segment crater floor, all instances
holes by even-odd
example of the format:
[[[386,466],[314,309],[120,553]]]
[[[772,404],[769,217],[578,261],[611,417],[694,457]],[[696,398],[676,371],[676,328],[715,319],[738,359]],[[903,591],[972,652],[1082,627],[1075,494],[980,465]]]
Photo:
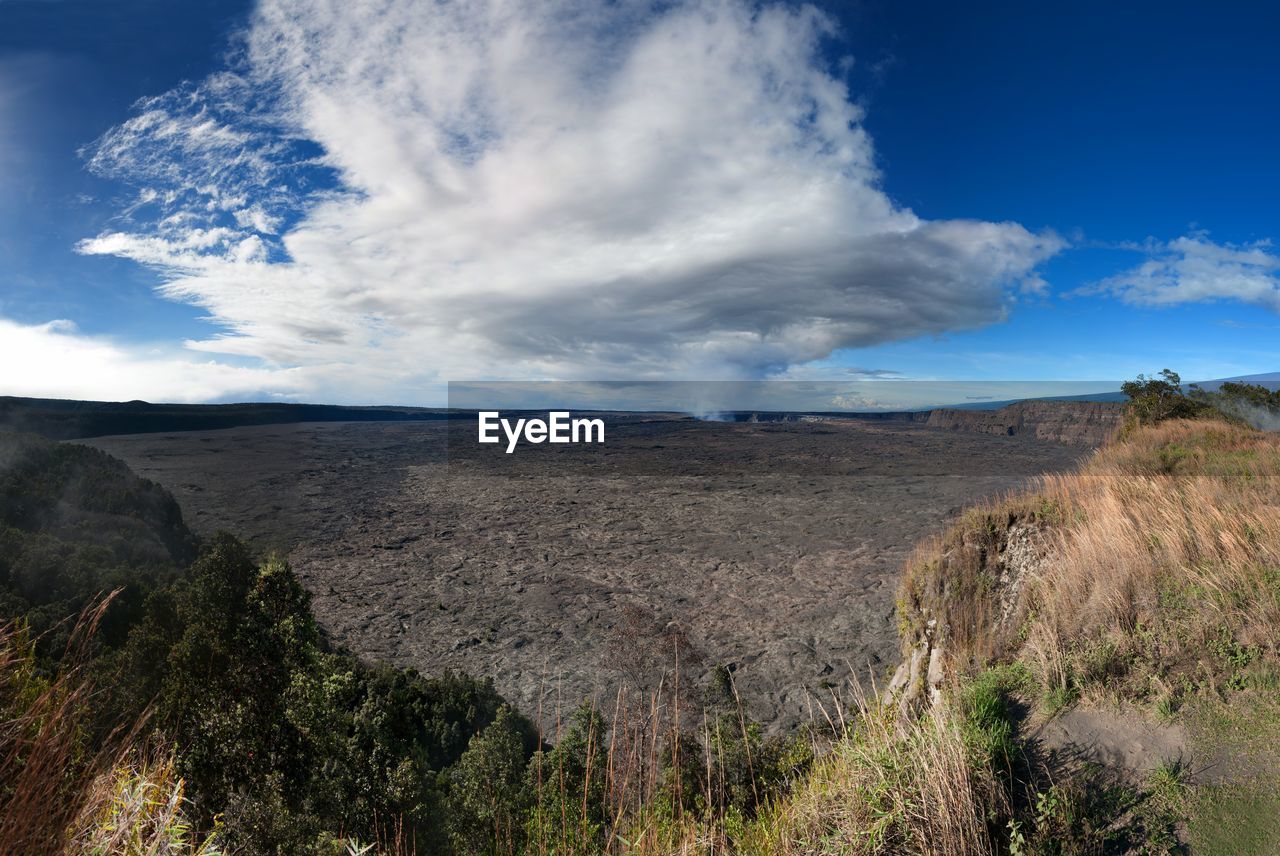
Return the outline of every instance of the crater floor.
[[[817,715],[813,699],[830,700],[830,687],[854,675],[883,677],[898,658],[893,609],[898,572],[914,545],[966,506],[1024,483],[1038,473],[1068,468],[1083,451],[1032,439],[862,422],[718,423],[650,416],[611,420],[604,447],[524,447],[508,457],[492,446],[477,454],[472,422],[453,426],[453,456],[445,423],[330,423],[107,437],[88,440],[174,492],[193,528],[205,534],[224,527],[263,548],[286,550],[332,638],[360,654],[416,667],[428,675],[450,667],[493,678],[498,689],[527,712],[553,722],[557,711],[593,695],[610,706],[620,685],[651,692],[679,661],[682,685],[697,692],[717,663],[730,667],[746,708],[776,730]]]

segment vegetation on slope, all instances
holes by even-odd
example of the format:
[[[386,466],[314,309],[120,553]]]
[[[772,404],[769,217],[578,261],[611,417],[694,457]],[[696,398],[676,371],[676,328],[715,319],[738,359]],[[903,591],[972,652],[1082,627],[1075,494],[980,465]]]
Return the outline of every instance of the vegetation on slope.
[[[0,852],[137,853],[475,853],[904,853],[927,854],[1171,852],[1189,842],[1203,853],[1263,852],[1279,801],[1277,757],[1264,740],[1280,736],[1280,652],[1271,632],[1280,616],[1280,438],[1254,430],[1167,376],[1133,385],[1134,408],[1121,440],[1100,451],[1076,473],[1044,478],[1035,491],[970,511],[953,529],[921,548],[904,573],[899,607],[907,679],[851,710],[817,705],[827,730],[768,739],[742,715],[730,673],[721,670],[698,709],[681,696],[677,673],[642,704],[582,705],[544,736],[482,681],[365,664],[329,645],[314,621],[306,594],[281,558],[260,560],[227,534],[197,548],[168,495],[92,449],[7,438],[0,478],[0,601],[8,619],[0,627]],[[1033,729],[1073,706],[1123,705],[1127,716],[1185,726],[1200,757],[1231,749],[1226,773],[1209,778],[1174,756],[1140,772],[1056,757],[1033,739]]]
[[[174,579],[195,555],[196,541],[183,523],[181,513],[172,497],[156,485],[134,475],[122,462],[92,448],[59,444],[32,435],[0,434],[0,617],[23,617],[45,651],[64,647],[73,618],[103,591],[122,589],[103,618],[97,633],[109,644],[118,644],[138,617],[148,593]]]
[[[806,737],[768,738],[741,714],[727,671],[710,690],[712,704],[697,713],[682,709],[679,686],[659,689],[643,706],[620,703],[607,713],[588,703],[566,715],[548,743],[484,681],[452,673],[429,679],[410,670],[367,664],[329,644],[315,622],[307,594],[280,557],[257,558],[236,538],[223,533],[198,546],[169,495],[96,449],[0,434],[5,466],[0,468],[0,571],[0,853],[311,853],[388,852],[433,854],[578,853],[654,846],[687,819],[743,824],[788,787],[813,759],[813,743]]]
[[[168,494],[95,449],[3,434],[4,467],[0,471],[0,703],[0,852],[113,852],[84,845],[95,837],[76,823],[119,826],[123,814],[144,826],[155,821],[171,835],[190,822],[189,842],[216,829],[218,845],[239,852],[339,852],[342,839],[406,843],[419,834],[437,837],[451,769],[466,751],[470,738],[498,719],[504,703],[489,683],[454,674],[428,680],[411,671],[367,665],[329,646],[315,624],[307,596],[283,560],[258,561],[232,536],[218,535],[191,561],[197,546]],[[519,738],[522,761],[536,746],[528,722],[509,713],[501,719]],[[163,818],[146,819],[158,804]]]
[[[949,531],[921,547],[904,572],[899,605],[905,664],[890,693],[853,711],[845,735],[794,787],[739,830],[707,824],[677,840],[681,852],[928,854],[1246,853],[1273,853],[1280,785],[1280,657],[1273,631],[1280,613],[1280,437],[1249,428],[1237,403],[1242,397],[1274,416],[1274,404],[1251,388],[1186,394],[1174,373],[1126,386],[1134,402],[1120,439],[1096,453],[1077,473],[1045,477],[1035,489],[970,511]],[[1074,707],[1120,711],[1113,719],[1190,731],[1187,750],[1138,769],[1052,752],[1035,737],[1040,727]]]
[[[1132,430],[1124,441],[1101,450],[1077,473],[1044,477],[1036,494],[1012,498],[969,513],[961,524],[919,552],[903,580],[901,612],[919,634],[923,621],[936,620],[945,628],[941,644],[951,661],[967,669],[993,662],[1019,660],[1044,689],[1076,695],[1090,693],[1140,701],[1191,692],[1238,689],[1276,660],[1277,648],[1271,630],[1280,616],[1280,437],[1220,420],[1176,420]],[[1027,564],[1023,579],[1011,574],[1006,555],[1011,532],[1032,532],[1041,555]]]
[[[1274,634],[1280,606],[1280,437],[1248,427],[1236,416],[1207,411],[1203,394],[1185,404],[1176,377],[1135,387],[1135,408],[1121,440],[1100,450],[1076,473],[1044,477],[1036,491],[972,511],[949,532],[921,548],[904,575],[899,602],[907,653],[923,648],[947,664],[950,697],[999,673],[1019,676],[1007,685],[1020,710],[1009,727],[1024,734],[1074,704],[1122,711],[1124,717],[1173,725],[1194,735],[1186,757],[1170,757],[1152,771],[1116,770],[1104,781],[1093,779],[1092,793],[1111,793],[1098,805],[1071,804],[1072,823],[1042,841],[1027,833],[1043,826],[1038,810],[1048,774],[1059,789],[1099,775],[1086,764],[1066,765],[1035,756],[1034,744],[1018,747],[1024,769],[1010,777],[1004,810],[992,811],[990,849],[1024,852],[1162,852],[1189,840],[1205,853],[1260,852],[1228,834],[1227,844],[1213,844],[1204,832],[1222,833],[1206,812],[1252,804],[1258,813],[1235,820],[1256,827],[1277,805],[1276,709],[1280,701],[1280,654]],[[1239,720],[1233,735],[1216,726],[1229,711]],[[1091,790],[1074,786],[1081,798]]]

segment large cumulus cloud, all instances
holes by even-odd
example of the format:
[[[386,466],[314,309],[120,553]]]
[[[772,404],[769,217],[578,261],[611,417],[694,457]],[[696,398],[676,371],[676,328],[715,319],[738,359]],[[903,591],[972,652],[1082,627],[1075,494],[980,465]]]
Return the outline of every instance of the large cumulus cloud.
[[[83,242],[81,251],[128,257],[165,272],[164,294],[205,307],[224,332],[189,348],[262,360],[340,398],[343,383],[372,397],[410,399],[440,379],[494,377],[616,378],[762,376],[827,356],[833,350],[990,324],[1004,317],[1013,294],[1044,288],[1035,268],[1063,246],[1059,238],[1011,223],[923,220],[884,193],[859,107],[822,55],[830,24],[814,9],[719,0],[672,3],[496,0],[457,2],[264,0],[227,71],[140,103],[137,114],[86,150],[91,168],[134,186],[137,196],[114,229]]]

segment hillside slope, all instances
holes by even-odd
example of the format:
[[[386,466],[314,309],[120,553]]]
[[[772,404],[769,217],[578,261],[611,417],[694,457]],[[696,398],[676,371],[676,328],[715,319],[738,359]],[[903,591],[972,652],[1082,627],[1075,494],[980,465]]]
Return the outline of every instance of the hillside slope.
[[[758,852],[964,853],[1272,853],[1280,814],[1280,663],[1274,631],[1280,615],[1280,437],[1224,422],[1183,420],[1139,429],[1097,453],[1077,473],[1045,477],[1037,490],[969,512],[951,531],[920,547],[903,576],[899,605],[904,661],[881,703],[861,711],[850,737],[758,825]]]
[[[451,836],[467,841],[478,826],[468,808],[449,802],[454,781],[468,782],[460,763],[473,737],[498,721],[509,752],[484,769],[484,775],[520,776],[538,743],[534,728],[494,691],[490,682],[451,672],[432,677],[360,659],[331,645],[316,624],[308,596],[287,564],[276,555],[259,559],[229,533],[217,533],[197,543],[171,494],[99,449],[0,432],[0,854],[278,853],[328,855],[371,851],[351,839],[396,843],[400,851],[453,854]]]
[[[185,525],[180,508],[171,495],[155,483],[137,476],[121,461],[88,446],[55,443],[35,436],[0,432],[0,620],[24,616],[37,637],[57,628],[42,644],[51,649],[66,640],[67,622],[104,591],[123,589],[102,621],[103,636],[113,641],[138,614],[147,595],[155,586],[170,581],[195,557],[196,539]]]

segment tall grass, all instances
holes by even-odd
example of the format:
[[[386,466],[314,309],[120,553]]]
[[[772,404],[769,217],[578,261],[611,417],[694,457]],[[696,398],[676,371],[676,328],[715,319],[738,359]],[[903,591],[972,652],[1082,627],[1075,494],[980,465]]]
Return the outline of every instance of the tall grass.
[[[939,706],[921,719],[903,723],[893,711],[859,695],[851,712],[835,707],[823,725],[839,729],[839,735],[811,736],[815,761],[798,766],[785,782],[773,780],[750,766],[777,764],[754,736],[745,718],[734,712],[715,721],[704,715],[700,732],[693,736],[672,719],[675,701],[664,711],[662,698],[656,691],[639,717],[614,704],[614,725],[608,736],[587,740],[589,760],[578,769],[595,770],[607,802],[607,831],[593,843],[580,834],[594,819],[582,796],[591,790],[552,764],[542,781],[563,814],[530,838],[523,852],[543,854],[599,853],[658,854],[874,854],[900,853],[969,856],[994,853],[987,822],[994,812],[1008,813],[1007,788],[966,736],[964,713],[950,706]],[[735,769],[747,778],[733,781]]]
[[[89,856],[111,856],[116,853],[136,856],[217,856],[220,852],[213,837],[201,840],[186,816],[185,786],[177,771],[172,752],[160,750],[146,755],[131,751],[111,768],[100,772],[84,795],[81,808],[68,833],[67,852]]]
[[[754,854],[932,854],[939,856],[975,856],[994,852],[985,821],[1008,801],[990,768],[977,762],[963,735],[962,719],[952,706],[934,707],[921,718],[902,723],[893,710],[872,705],[862,705],[847,737],[838,742],[791,795],[772,804],[739,840],[739,852]]]
[[[1253,660],[1277,654],[1275,631],[1280,612],[1280,436],[1218,421],[1179,420],[1134,429],[1122,440],[1100,450],[1076,472],[1044,477],[1034,492],[1004,499],[971,513],[948,534],[922,547],[905,572],[900,601],[906,627],[932,617],[945,628],[947,654],[953,662],[966,667],[1013,656],[1027,661],[1045,686],[1105,687],[1139,695],[1162,691],[1177,681],[1239,680],[1238,670]],[[1009,598],[1010,533],[1033,531],[1042,561],[1029,563],[1006,621],[1004,599]]]
[[[749,718],[730,676],[724,703],[707,707],[682,693],[678,668],[673,668],[646,697],[620,689],[609,708],[590,704],[557,721],[547,738],[556,748],[536,757],[531,765],[535,803],[523,852],[533,854],[612,853],[733,853],[745,829],[770,802],[780,798],[804,777],[820,747],[830,744],[832,721],[791,736],[765,736]]]
[[[65,660],[68,665],[49,677],[40,672],[34,643],[23,624],[0,625],[0,784],[0,853],[60,852],[65,843],[69,827],[104,760],[92,751],[87,731],[87,709],[92,691],[83,669],[85,651],[107,604],[103,603],[82,615],[73,632]]]
[[[1036,617],[1029,623],[1026,653],[1045,679],[1061,683],[1073,677],[1100,680],[1124,676],[1127,660],[1143,666],[1142,673],[1157,680],[1196,669],[1205,677],[1241,665],[1241,659],[1276,654],[1275,628],[1280,614],[1280,437],[1222,423],[1180,421],[1143,429],[1125,443],[1102,451],[1080,474],[1047,478],[1043,491],[1067,511],[1067,522],[1058,536],[1053,560],[1030,590],[1025,610]]]
[[[87,669],[92,638],[112,598],[108,596],[87,608],[77,621],[64,654],[55,669],[48,675],[36,656],[35,644],[22,623],[0,623],[0,854],[103,854],[212,856],[216,851],[211,842],[198,843],[184,815],[183,781],[175,775],[172,752],[145,749],[140,736],[142,721],[103,735],[93,735],[90,716],[95,694]]]

